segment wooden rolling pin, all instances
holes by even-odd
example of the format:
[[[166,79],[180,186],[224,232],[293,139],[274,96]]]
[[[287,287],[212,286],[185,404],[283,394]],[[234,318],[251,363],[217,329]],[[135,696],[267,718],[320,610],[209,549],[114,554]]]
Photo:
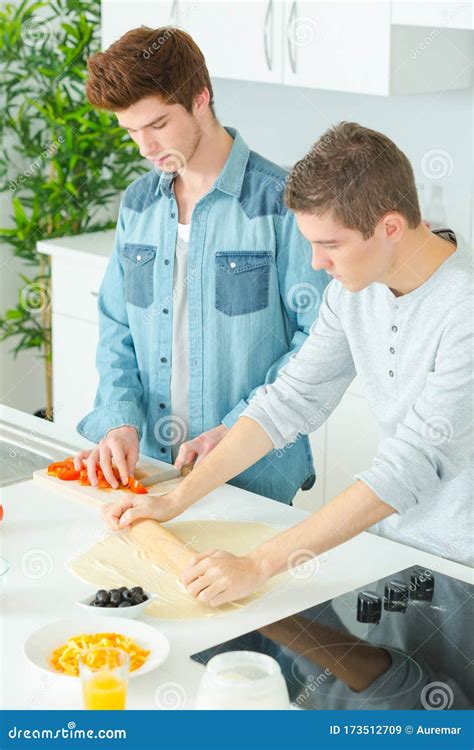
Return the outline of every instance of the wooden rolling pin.
[[[168,572],[180,577],[182,572],[190,563],[193,557],[198,552],[188,543],[184,543],[158,522],[152,519],[139,519],[131,524],[130,531],[132,540],[147,559],[156,564]]]

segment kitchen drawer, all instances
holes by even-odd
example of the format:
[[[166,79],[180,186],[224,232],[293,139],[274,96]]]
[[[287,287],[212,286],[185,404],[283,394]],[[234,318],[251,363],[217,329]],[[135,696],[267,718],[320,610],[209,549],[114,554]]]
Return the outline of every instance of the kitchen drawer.
[[[106,269],[106,260],[102,265],[95,262],[85,263],[83,259],[59,257],[55,256],[52,262],[52,291],[53,313],[67,316],[96,324],[98,320],[97,305],[97,299],[100,285]]]

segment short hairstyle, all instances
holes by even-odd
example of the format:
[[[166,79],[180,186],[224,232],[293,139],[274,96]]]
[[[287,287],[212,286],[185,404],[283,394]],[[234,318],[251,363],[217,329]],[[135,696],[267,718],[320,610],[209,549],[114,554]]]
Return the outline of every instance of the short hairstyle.
[[[420,225],[421,217],[413,171],[410,162],[401,150],[385,135],[352,122],[341,122],[324,133],[304,158],[295,164],[286,182],[285,201],[290,209],[304,213],[324,214],[330,210],[335,219],[346,227],[359,230],[366,240],[372,236],[379,221],[386,212],[397,211],[405,217],[410,228]]]
[[[191,114],[195,96],[205,88],[209,89],[211,113],[214,117],[212,84],[203,54],[190,35],[180,29],[169,27],[154,29],[143,26],[127,32],[104,52],[95,53],[88,60],[89,75],[86,86],[86,92],[89,102],[98,109],[121,111],[136,103],[142,98],[159,95],[168,103],[182,105]]]

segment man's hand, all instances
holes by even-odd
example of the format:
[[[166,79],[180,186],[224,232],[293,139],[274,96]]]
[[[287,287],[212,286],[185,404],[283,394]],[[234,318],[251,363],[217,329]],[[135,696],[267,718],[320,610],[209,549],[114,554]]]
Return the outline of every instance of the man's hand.
[[[135,469],[139,454],[139,441],[136,427],[126,425],[110,430],[94,449],[78,453],[74,460],[74,465],[77,471],[85,466],[87,470],[88,478],[92,486],[97,486],[97,466],[99,462],[106,479],[114,490],[118,488],[119,484],[112,470],[112,459],[119,472],[122,485],[127,485],[129,476],[134,474]]]
[[[158,521],[163,522],[173,519],[183,511],[172,493],[157,497],[144,495],[132,495],[112,503],[105,504],[102,509],[102,514],[105,521],[108,526],[115,531],[119,531],[125,529],[133,522],[139,519],[151,518]]]
[[[209,454],[223,438],[229,430],[225,425],[221,424],[207,431],[195,438],[182,444],[180,447],[175,463],[175,467],[179,469],[186,464],[196,461],[196,465]]]
[[[261,586],[268,578],[256,558],[251,555],[240,557],[224,551],[209,551],[196,556],[190,566],[186,568],[182,575],[182,580],[192,595],[200,601],[214,607],[232,601],[244,598]]]

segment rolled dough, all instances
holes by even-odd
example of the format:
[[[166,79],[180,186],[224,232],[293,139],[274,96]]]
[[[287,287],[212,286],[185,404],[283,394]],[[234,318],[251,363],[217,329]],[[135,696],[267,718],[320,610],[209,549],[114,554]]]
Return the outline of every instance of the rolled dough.
[[[237,610],[259,597],[275,585],[275,581],[268,583],[257,592],[245,599],[216,608],[212,608],[194,599],[178,578],[147,558],[140,548],[136,546],[128,530],[123,532],[109,532],[85,553],[70,561],[68,568],[82,579],[100,588],[108,589],[123,586],[129,587],[138,585],[157,594],[158,598],[150,603],[145,610],[146,615],[167,619],[202,618],[214,616]],[[194,520],[162,524],[185,544],[201,552],[211,549],[223,549],[238,555],[246,554],[263,542],[275,535],[276,530],[264,524],[232,522],[211,520]]]

